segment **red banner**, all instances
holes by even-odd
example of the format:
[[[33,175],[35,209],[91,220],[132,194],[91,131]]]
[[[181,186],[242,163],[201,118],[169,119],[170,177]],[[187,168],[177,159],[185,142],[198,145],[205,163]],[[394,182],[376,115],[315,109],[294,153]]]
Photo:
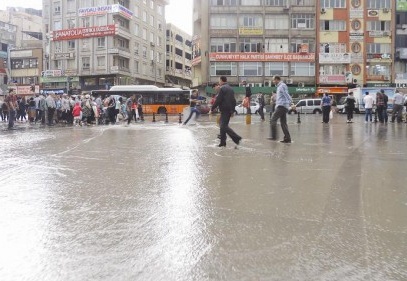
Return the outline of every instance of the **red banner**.
[[[61,30],[53,31],[52,36],[52,40],[55,41],[69,40],[86,38],[95,37],[101,37],[115,35],[115,25],[108,25],[104,26],[101,26],[89,27]]]
[[[304,54],[300,53],[210,53],[210,61],[216,61],[223,62],[227,61],[256,62],[266,62],[270,61],[275,62],[275,61],[282,62],[294,61],[303,62],[315,62],[315,54],[313,53]]]

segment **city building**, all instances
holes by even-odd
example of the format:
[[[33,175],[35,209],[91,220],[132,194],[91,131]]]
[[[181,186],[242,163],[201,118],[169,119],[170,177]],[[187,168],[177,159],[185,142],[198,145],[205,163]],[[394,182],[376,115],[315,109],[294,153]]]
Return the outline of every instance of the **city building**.
[[[17,89],[19,93],[24,93],[33,86],[38,90],[39,86],[38,78],[42,70],[43,53],[42,50],[42,22],[41,11],[33,9],[26,9],[22,8],[8,7],[6,11],[0,10],[0,57],[3,61],[0,64],[0,87],[3,92],[11,85],[19,85]]]
[[[395,70],[394,75],[395,79],[396,87],[403,89],[407,88],[407,0],[397,0],[396,5],[395,24],[396,22],[395,35]]]
[[[260,92],[271,93],[274,88],[271,81],[273,75],[279,75],[289,86],[290,93],[297,95],[315,94],[316,88],[315,66],[316,38],[316,0],[214,0],[206,1],[194,0],[193,4],[193,86],[206,88],[206,92],[211,92],[209,85],[218,80],[221,75],[227,76],[229,83],[235,86],[239,86],[235,90],[242,94],[245,90],[242,83],[251,86],[252,93]]]
[[[192,36],[181,30],[181,29],[170,23],[166,25],[166,61],[165,84],[166,87],[191,87],[192,79]]]
[[[9,52],[10,48],[16,44],[16,40],[17,26],[4,21],[0,21],[0,60],[2,61],[0,64],[0,88],[3,93],[7,91],[7,86],[10,75],[9,66]]]
[[[165,12],[165,5],[169,4],[168,0],[118,0],[95,1],[87,0],[61,0],[57,1],[43,0],[43,18],[45,37],[44,44],[46,63],[41,81],[44,88],[68,88],[74,90],[89,91],[95,89],[109,89],[112,85],[135,84],[155,84],[162,87],[165,83]]]

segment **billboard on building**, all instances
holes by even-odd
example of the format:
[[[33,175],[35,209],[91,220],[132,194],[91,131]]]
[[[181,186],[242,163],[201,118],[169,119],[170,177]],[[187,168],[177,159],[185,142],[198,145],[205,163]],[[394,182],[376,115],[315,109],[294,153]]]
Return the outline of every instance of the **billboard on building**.
[[[110,13],[118,13],[129,19],[131,19],[134,13],[125,7],[119,4],[112,4],[114,5],[109,5],[93,7],[87,7],[79,8],[78,11],[78,16],[83,17],[98,15],[102,15]]]
[[[227,61],[258,62],[262,61],[263,62],[272,62],[270,61],[277,62],[275,61],[282,62],[296,61],[305,62],[315,62],[315,54],[313,53],[301,54],[303,53],[210,53],[210,61],[218,61],[223,62]]]
[[[115,35],[115,31],[116,29],[115,25],[107,25],[105,26],[100,26],[90,27],[78,28],[62,30],[53,31],[52,34],[52,41],[58,41],[67,40],[80,39],[94,37],[101,37]]]

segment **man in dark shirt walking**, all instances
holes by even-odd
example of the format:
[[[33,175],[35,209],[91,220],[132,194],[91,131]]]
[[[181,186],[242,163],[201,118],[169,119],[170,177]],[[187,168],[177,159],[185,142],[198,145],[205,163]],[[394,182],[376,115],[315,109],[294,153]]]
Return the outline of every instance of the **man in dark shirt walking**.
[[[242,138],[233,131],[229,126],[229,122],[231,117],[234,112],[236,104],[236,100],[234,94],[234,92],[231,86],[227,84],[227,78],[224,76],[220,76],[220,88],[219,93],[213,105],[212,106],[211,111],[214,111],[218,106],[221,113],[220,118],[220,142],[219,147],[223,147],[227,145],[226,144],[227,135],[238,145]]]

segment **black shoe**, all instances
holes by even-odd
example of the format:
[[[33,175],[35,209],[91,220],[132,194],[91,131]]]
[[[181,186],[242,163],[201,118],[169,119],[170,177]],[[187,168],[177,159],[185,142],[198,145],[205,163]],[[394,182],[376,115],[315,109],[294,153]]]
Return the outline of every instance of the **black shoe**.
[[[240,136],[236,141],[234,141],[236,145],[240,145],[239,144],[242,139]]]
[[[222,144],[222,143],[217,146],[219,147],[226,147],[226,144]]]
[[[291,140],[282,140],[279,142],[284,143],[291,143]]]

